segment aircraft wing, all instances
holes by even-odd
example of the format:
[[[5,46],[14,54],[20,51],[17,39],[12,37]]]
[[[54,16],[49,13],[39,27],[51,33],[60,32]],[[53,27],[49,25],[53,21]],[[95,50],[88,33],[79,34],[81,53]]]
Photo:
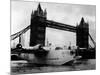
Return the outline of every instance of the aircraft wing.
[[[17,48],[11,49],[11,54],[15,54],[22,53],[34,53],[34,51],[38,50],[40,46],[40,44],[37,45],[33,47],[28,47],[24,48],[26,47],[21,48]]]
[[[18,49],[19,48],[11,49],[11,54],[15,54],[26,53],[37,53],[38,51],[43,52],[48,51],[47,47],[46,50],[43,46],[42,48],[40,44],[37,45],[33,47],[26,47],[25,49],[25,47]]]

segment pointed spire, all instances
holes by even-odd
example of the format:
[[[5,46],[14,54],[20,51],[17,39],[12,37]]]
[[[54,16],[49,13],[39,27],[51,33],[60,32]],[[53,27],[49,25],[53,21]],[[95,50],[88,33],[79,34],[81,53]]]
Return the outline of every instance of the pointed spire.
[[[39,2],[37,10],[40,11],[42,11],[42,9],[40,4]]]
[[[85,22],[83,16],[80,23],[83,24]]]
[[[46,8],[44,11],[45,14],[47,14]]]
[[[47,16],[47,12],[45,8],[44,13],[45,18]]]

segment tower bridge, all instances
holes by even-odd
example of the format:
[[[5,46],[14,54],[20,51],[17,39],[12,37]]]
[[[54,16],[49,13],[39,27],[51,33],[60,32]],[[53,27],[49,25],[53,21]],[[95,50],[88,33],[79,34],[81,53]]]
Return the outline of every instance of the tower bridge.
[[[69,31],[75,33],[76,33],[76,45],[81,48],[88,48],[89,46],[89,41],[88,43],[89,39],[89,37],[90,35],[90,39],[93,41],[94,45],[95,43],[90,34],[89,33],[89,24],[84,21],[84,18],[82,18],[80,24],[76,26],[74,26],[70,25],[57,22],[50,20],[47,19],[47,14],[46,10],[43,11],[40,4],[39,3],[37,10],[33,11],[35,12],[32,11],[31,18],[31,22],[29,26],[28,26],[24,29],[12,35],[11,36],[11,40],[13,40],[17,38],[18,37],[19,37],[30,29],[30,46],[35,46],[36,44],[40,44],[44,46],[45,44],[45,39],[46,27],[48,27],[62,30]]]

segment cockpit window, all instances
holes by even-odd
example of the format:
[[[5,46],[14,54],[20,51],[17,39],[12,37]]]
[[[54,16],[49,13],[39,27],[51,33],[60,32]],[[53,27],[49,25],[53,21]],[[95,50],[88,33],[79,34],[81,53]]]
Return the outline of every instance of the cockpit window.
[[[62,50],[62,48],[60,47],[56,47],[55,50]]]

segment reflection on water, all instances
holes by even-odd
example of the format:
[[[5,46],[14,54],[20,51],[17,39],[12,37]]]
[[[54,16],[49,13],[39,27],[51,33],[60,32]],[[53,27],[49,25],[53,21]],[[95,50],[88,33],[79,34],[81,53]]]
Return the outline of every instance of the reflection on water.
[[[54,72],[67,71],[72,71],[85,70],[94,70],[96,67],[96,63],[95,59],[90,59],[86,60],[78,60],[73,63],[74,64],[69,65],[67,64],[68,65],[56,66],[42,66],[31,64],[30,64],[25,61],[22,63],[15,63],[14,61],[13,65],[11,62],[11,72],[14,73],[20,73],[18,74],[22,73],[21,74],[25,73],[29,74],[27,73],[36,73],[49,72]]]

